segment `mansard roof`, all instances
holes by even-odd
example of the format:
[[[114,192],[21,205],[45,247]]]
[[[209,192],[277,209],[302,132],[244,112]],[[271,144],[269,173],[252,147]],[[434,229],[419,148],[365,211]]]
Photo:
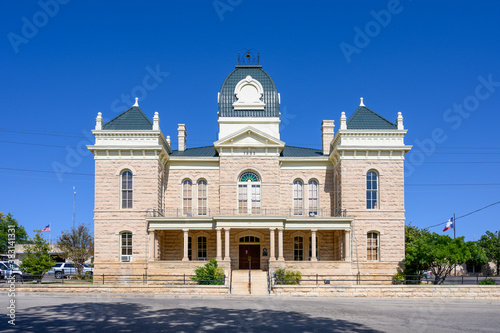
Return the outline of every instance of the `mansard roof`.
[[[219,111],[218,113],[219,117],[279,117],[279,98],[276,86],[269,74],[263,70],[261,65],[237,65],[235,69],[228,75],[222,85],[219,97]],[[237,99],[234,92],[237,84],[248,76],[250,76],[262,85],[263,91],[262,101],[266,104],[264,110],[234,110],[233,104]]]
[[[375,112],[363,105],[358,107],[354,114],[351,116],[347,122],[347,129],[393,129],[397,129],[397,125],[389,121]]]
[[[144,113],[138,106],[134,106],[129,109],[103,125],[103,130],[152,130],[153,123]]]

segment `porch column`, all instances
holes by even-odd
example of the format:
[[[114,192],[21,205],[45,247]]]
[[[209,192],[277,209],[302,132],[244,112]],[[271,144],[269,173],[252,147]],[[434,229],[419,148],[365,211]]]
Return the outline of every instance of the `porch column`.
[[[230,261],[230,228],[225,228],[225,251],[224,260],[226,261]]]
[[[183,257],[182,261],[189,261],[188,250],[188,237],[189,229],[182,229],[184,233],[184,237],[183,246],[184,250],[183,253]]]
[[[347,261],[351,261],[351,250],[350,241],[351,243],[350,234],[350,230],[345,230],[344,233],[344,241],[345,247],[344,260]]]
[[[274,261],[276,260],[275,249],[275,228],[271,228],[270,231],[270,261]]]
[[[151,260],[155,260],[156,255],[155,254],[156,245],[155,243],[156,239],[155,234],[155,230],[151,230],[150,228],[149,233],[149,255],[148,259]]]
[[[311,261],[317,261],[316,244],[316,234],[317,230],[315,229],[311,229]]]
[[[216,241],[216,246],[217,250],[216,255],[216,260],[218,261],[222,261],[222,248],[221,233],[221,229],[223,228],[216,228],[216,236],[217,234]]]
[[[283,250],[283,228],[278,228],[278,261],[284,261]]]

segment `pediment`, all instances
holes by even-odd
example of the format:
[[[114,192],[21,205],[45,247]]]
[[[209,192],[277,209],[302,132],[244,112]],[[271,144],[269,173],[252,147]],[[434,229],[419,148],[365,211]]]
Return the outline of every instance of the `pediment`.
[[[242,129],[213,143],[216,149],[220,147],[243,148],[280,148],[280,150],[284,148],[285,144],[284,142],[269,135],[251,126],[249,126]]]

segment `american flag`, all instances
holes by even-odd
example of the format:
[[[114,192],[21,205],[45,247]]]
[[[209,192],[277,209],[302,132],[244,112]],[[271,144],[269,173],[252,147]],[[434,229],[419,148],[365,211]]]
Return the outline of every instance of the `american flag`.
[[[50,224],[48,225],[42,229],[41,228],[41,232],[50,232]]]

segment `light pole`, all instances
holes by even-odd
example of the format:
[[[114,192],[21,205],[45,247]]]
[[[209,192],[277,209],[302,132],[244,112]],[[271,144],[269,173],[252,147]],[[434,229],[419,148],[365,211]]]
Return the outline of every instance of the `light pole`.
[[[75,224],[76,208],[76,195],[75,186],[73,186],[73,229],[75,228]]]

